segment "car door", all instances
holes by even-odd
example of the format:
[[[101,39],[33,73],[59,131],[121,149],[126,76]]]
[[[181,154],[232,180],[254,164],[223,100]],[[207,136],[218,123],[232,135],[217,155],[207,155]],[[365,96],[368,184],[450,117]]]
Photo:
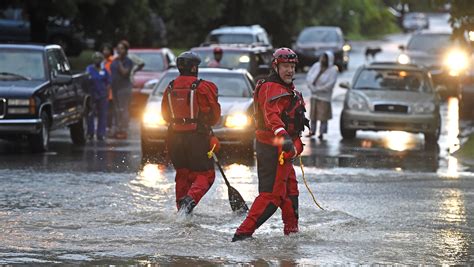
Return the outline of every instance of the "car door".
[[[165,50],[165,56],[167,64],[167,68],[177,67],[176,66],[176,64],[175,59],[176,61],[174,54],[169,50]]]
[[[57,49],[49,49],[46,53],[47,60],[49,73],[51,81],[51,90],[53,109],[53,127],[59,127],[63,126],[67,124],[69,110],[68,109],[68,105],[69,91],[68,87],[69,85],[65,83],[61,84],[55,82],[56,78],[61,74],[64,74],[64,71],[59,59]]]
[[[77,84],[73,83],[71,78],[71,80],[69,83],[65,84],[64,99],[64,103],[66,110],[67,117],[65,121],[67,125],[68,124],[74,121],[81,116],[82,112],[82,104],[81,100],[78,95],[79,93]],[[60,69],[59,74],[63,75],[72,76],[69,63],[64,51],[60,49],[56,49],[55,52]]]

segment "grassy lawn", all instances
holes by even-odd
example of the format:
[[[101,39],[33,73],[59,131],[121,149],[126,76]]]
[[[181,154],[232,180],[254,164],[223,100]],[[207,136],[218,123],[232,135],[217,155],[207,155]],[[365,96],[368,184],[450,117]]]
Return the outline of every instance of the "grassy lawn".
[[[460,149],[453,154],[453,156],[462,158],[470,161],[474,161],[474,134],[470,136],[469,136],[468,140],[462,145]]]

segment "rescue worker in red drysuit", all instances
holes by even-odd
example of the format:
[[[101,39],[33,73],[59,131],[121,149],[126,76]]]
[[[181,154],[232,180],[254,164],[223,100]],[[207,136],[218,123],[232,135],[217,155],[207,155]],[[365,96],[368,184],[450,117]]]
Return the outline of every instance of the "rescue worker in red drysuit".
[[[221,67],[221,61],[223,56],[223,52],[222,48],[218,47],[216,47],[213,49],[214,59],[208,63],[208,67],[219,68]]]
[[[214,151],[218,150],[218,139],[211,135],[210,127],[220,121],[221,109],[218,100],[218,89],[214,83],[197,78],[199,65],[201,61],[198,55],[192,52],[185,52],[177,57],[177,67],[180,74],[175,80],[171,81],[164,93],[162,103],[162,116],[169,124],[167,140],[167,146],[170,158],[176,170],[175,180],[176,184],[176,202],[178,210],[186,214],[190,213],[213,184],[215,176],[213,161],[206,154],[215,143],[217,147]]]
[[[272,62],[272,71],[268,78],[258,82],[254,93],[254,102],[256,125],[256,141],[257,164],[259,187],[259,194],[251,207],[245,220],[236,231],[232,242],[238,241],[251,237],[255,230],[274,214],[277,208],[281,209],[285,235],[298,232],[298,198],[299,192],[294,168],[292,162],[295,157],[302,153],[303,147],[300,137],[305,125],[309,126],[309,121],[304,117],[305,104],[300,92],[296,91],[293,82],[297,60],[297,56],[290,48],[279,48],[274,52]]]

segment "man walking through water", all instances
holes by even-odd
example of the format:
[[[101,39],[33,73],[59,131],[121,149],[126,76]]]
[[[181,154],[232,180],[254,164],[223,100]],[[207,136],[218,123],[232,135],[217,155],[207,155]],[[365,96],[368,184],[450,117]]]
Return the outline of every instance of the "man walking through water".
[[[257,84],[254,94],[254,103],[256,123],[256,145],[259,193],[243,223],[237,229],[232,242],[250,238],[256,229],[274,214],[277,208],[281,208],[285,235],[298,232],[298,198],[299,192],[294,168],[291,161],[303,151],[303,145],[300,139],[301,133],[308,122],[304,115],[305,110],[304,103],[301,93],[295,90],[293,80],[298,59],[296,53],[288,48],[279,48],[273,54],[271,75],[265,80],[260,80]]]
[[[221,110],[217,95],[218,89],[214,83],[197,78],[199,65],[201,61],[198,55],[192,52],[185,52],[177,57],[177,67],[180,74],[175,80],[171,81],[164,93],[161,107],[163,117],[169,124],[167,140],[167,146],[171,160],[176,171],[175,181],[176,185],[176,202],[179,213],[190,214],[194,208],[212,185],[215,179],[214,162],[207,156],[207,152],[214,146],[218,147],[218,141],[211,133],[211,126],[216,124],[220,120]]]

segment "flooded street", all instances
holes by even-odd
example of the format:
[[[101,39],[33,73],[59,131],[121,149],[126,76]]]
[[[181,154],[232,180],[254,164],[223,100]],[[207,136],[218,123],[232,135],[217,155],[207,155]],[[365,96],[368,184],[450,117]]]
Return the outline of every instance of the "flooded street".
[[[459,148],[458,100],[450,99],[442,105],[442,130],[438,148],[426,148],[423,135],[400,132],[359,132],[353,141],[343,141],[339,132],[339,118],[345,91],[339,87],[334,93],[333,118],[329,123],[329,132],[324,141],[302,138],[306,145],[302,160],[308,185],[325,211],[316,207],[303,182],[301,170],[295,162],[300,192],[300,234],[284,237],[280,210],[254,234],[254,239],[231,244],[232,236],[244,217],[231,211],[228,200],[226,185],[217,171],[215,183],[196,208],[192,217],[187,219],[177,216],[174,195],[174,170],[165,159],[152,163],[141,160],[139,125],[133,122],[131,137],[127,141],[109,140],[104,143],[92,142],[82,149],[72,146],[67,131],[53,132],[50,153],[31,154],[26,145],[0,142],[0,264],[22,263],[26,264],[49,263],[132,264],[154,263],[175,265],[190,264],[198,265],[246,263],[279,266],[326,264],[461,264],[474,263],[474,172],[449,154]],[[224,169],[232,185],[237,188],[249,206],[258,193],[255,158],[233,153],[231,148],[225,148],[220,157],[224,164]],[[398,54],[397,46],[408,41],[408,35],[398,34],[376,42],[354,42],[349,71],[340,74],[338,82],[350,81],[358,65],[365,63],[364,50],[366,46],[381,46],[383,50],[376,60],[394,60]],[[296,86],[308,96],[303,74],[298,74]]]

